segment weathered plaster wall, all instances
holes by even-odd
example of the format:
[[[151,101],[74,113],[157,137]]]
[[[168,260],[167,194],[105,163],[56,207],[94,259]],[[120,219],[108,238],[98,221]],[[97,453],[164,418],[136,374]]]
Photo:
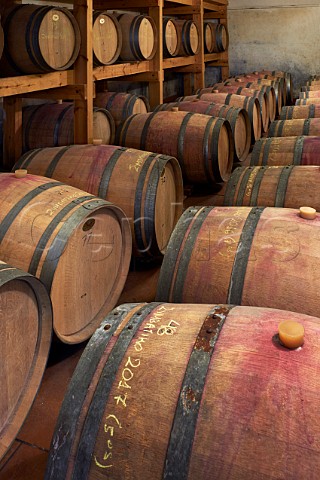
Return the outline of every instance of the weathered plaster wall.
[[[282,0],[278,1],[268,0],[229,0],[229,11],[228,15],[230,42],[229,52],[230,70],[231,74],[236,74],[264,68],[290,71],[293,75],[295,90],[298,90],[310,74],[320,73],[319,39],[320,35],[320,2],[313,0]]]

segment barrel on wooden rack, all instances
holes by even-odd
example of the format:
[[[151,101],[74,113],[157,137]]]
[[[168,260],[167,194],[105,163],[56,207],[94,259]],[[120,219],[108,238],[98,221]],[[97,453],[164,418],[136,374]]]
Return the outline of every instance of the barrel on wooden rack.
[[[311,104],[309,105],[305,105],[293,106],[283,107],[281,111],[280,120],[302,119],[315,118],[320,118],[320,105]]]
[[[307,220],[299,216],[299,210],[285,208],[243,207],[190,207],[183,214],[172,235],[162,265],[158,284],[157,301],[168,301],[176,303],[206,303],[210,300],[214,302],[280,308],[312,315],[318,314],[320,306],[320,298],[318,294],[320,283],[318,272],[320,267],[319,247],[320,225],[320,214],[313,220]]]
[[[169,17],[163,17],[163,53],[164,57],[173,57],[177,56],[181,48],[181,43],[182,41],[180,31],[175,18]]]
[[[302,135],[307,136],[320,136],[320,118],[309,118],[307,119],[281,120],[275,121],[271,124],[268,132],[268,136],[271,137],[300,136]]]
[[[122,47],[122,32],[118,21],[116,17],[106,11],[93,11],[93,28],[92,32],[93,40],[93,53],[95,65],[110,65],[117,61]]]
[[[45,480],[53,480],[69,478],[88,480],[99,479],[117,479],[130,478],[159,480],[163,479],[216,480],[231,478],[238,480],[284,478],[312,479],[319,466],[320,447],[316,441],[310,449],[310,442],[320,436],[320,425],[318,419],[318,402],[320,358],[320,320],[315,317],[274,309],[209,304],[203,305],[150,304],[129,304],[118,307],[108,316],[94,335],[80,359],[63,402],[52,440]],[[301,324],[305,332],[305,343],[300,349],[290,350],[282,346],[277,335],[279,323],[288,319]],[[278,461],[290,453],[290,463]],[[303,412],[303,421],[297,412]]]
[[[80,31],[77,23],[71,12],[67,9],[54,6],[40,6],[28,5],[17,5],[3,17],[3,25],[5,37],[5,59],[7,66],[1,65],[2,76],[12,72],[29,74],[69,69],[77,58],[80,48]]]
[[[251,157],[251,165],[261,166],[294,165],[320,165],[320,137],[305,136],[295,137],[273,137],[260,139],[254,146]]]
[[[228,47],[229,43],[229,37],[228,33],[227,28],[224,24],[209,22],[204,22],[204,47],[206,53],[220,53],[226,51]]]
[[[35,152],[29,152],[23,156],[14,168],[20,168],[27,169],[31,173],[53,178],[103,198],[119,206],[126,214],[130,222],[133,236],[134,255],[158,256],[164,253],[172,231],[182,213],[183,201],[183,190],[181,169],[177,160],[172,157],[113,146],[76,145],[67,149],[63,147],[48,149],[40,149]]]
[[[205,101],[228,105],[239,108],[244,108],[248,112],[251,125],[251,140],[252,144],[261,137],[262,129],[262,121],[261,108],[258,99],[235,94],[221,93],[206,93],[199,95],[200,99]],[[191,95],[190,100],[198,97],[192,97]],[[185,100],[189,99],[189,97],[185,97]]]
[[[319,183],[320,181],[320,170],[318,166],[306,166],[289,165],[285,166],[273,166],[239,167],[232,174],[225,189],[223,206],[257,206],[274,207],[297,208],[307,205],[320,211]]]
[[[12,173],[2,173],[0,177],[0,256],[3,260],[29,272],[42,280],[51,296],[54,316],[54,330],[58,337],[66,343],[78,343],[89,338],[105,316],[115,305],[120,295],[127,276],[131,255],[131,241],[130,226],[122,210],[110,203],[77,189],[49,179],[28,174],[21,178]]]
[[[40,281],[28,274],[10,266],[0,261],[0,351],[1,373],[0,418],[0,459],[2,459],[17,435],[30,409],[38,390],[45,368],[50,348],[52,329],[52,312],[50,298],[44,286]]]
[[[111,114],[117,127],[122,122],[132,115],[139,113],[146,113],[150,111],[150,106],[147,98],[141,95],[137,95],[129,93],[121,92],[109,92],[101,92],[96,94],[96,98],[94,100],[94,106],[108,110]]]
[[[151,16],[143,15],[137,15],[130,13],[122,13],[116,16],[120,25],[122,33],[122,46],[120,54],[120,59],[124,61],[137,61],[150,60],[155,56],[158,45],[157,36],[157,29],[154,21]]]
[[[250,120],[247,111],[242,108],[237,108],[226,105],[212,103],[203,101],[199,99],[196,99],[192,101],[182,101],[170,103],[165,103],[158,106],[153,111],[159,111],[170,110],[176,106],[181,111],[187,111],[209,115],[215,117],[226,118],[229,122],[232,130],[235,148],[235,159],[239,161],[244,161],[247,157],[249,153],[251,142],[251,129]]]
[[[177,158],[180,164],[184,178],[188,183],[213,183],[226,181],[230,175],[234,157],[234,145],[231,128],[229,122],[221,118],[216,118],[191,112],[179,112],[177,107],[177,111],[165,112],[157,112],[136,115],[129,118],[119,127],[117,144],[124,146],[161,153],[167,155],[171,155]]]
[[[200,35],[198,27],[194,21],[190,20],[176,19],[176,24],[179,30],[179,35],[181,38],[181,46],[178,52],[178,56],[191,56],[197,54],[199,50],[200,46]]]
[[[267,95],[265,92],[258,90],[244,88],[230,85],[217,84],[212,87],[201,89],[195,93],[201,95],[207,93],[224,93],[235,94],[253,98],[257,98],[259,102],[261,111],[262,127],[264,132],[267,132],[270,121],[269,108],[269,103]]]
[[[67,102],[61,103],[45,104],[33,106],[29,106],[23,109],[23,150],[26,151],[36,148],[72,145],[74,142],[74,108],[73,103]],[[93,130],[95,139],[100,139],[103,144],[108,144],[113,143],[115,135],[115,124],[112,116],[106,109],[95,107],[93,113]]]

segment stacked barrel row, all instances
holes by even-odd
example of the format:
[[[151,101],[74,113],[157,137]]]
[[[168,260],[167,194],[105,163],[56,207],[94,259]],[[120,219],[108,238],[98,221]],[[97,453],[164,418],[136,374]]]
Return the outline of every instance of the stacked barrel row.
[[[233,173],[227,185],[227,195],[232,206],[188,207],[177,224],[168,245],[160,273],[156,303],[123,305],[112,312],[96,332],[80,361],[63,403],[53,439],[45,479],[52,480],[59,478],[122,478],[124,469],[129,477],[212,479],[232,477],[242,480],[250,478],[312,478],[319,469],[319,445],[313,441],[320,435],[317,394],[320,385],[317,373],[320,366],[319,271],[320,214],[297,208],[307,199],[307,193],[316,197],[316,186],[305,187],[315,175],[314,167],[285,166],[276,168],[242,167]],[[119,125],[118,140],[133,147],[155,147],[163,153],[176,153],[186,177],[194,181],[212,182],[206,135],[215,146],[217,139],[209,126],[227,125],[225,118],[195,113],[205,100],[200,99],[188,113],[188,101],[180,101],[151,113],[134,115]],[[305,331],[305,336],[289,350],[281,335],[277,334],[279,323],[288,320],[299,322],[298,328]],[[284,200],[289,196],[289,208],[273,208],[273,197]],[[191,167],[191,156],[198,159],[198,178]],[[304,412],[304,421],[301,425],[299,412]],[[202,163],[197,149],[202,145]],[[265,205],[256,207],[254,198]],[[213,114],[220,107],[210,105]],[[289,456],[290,462],[278,461]]]

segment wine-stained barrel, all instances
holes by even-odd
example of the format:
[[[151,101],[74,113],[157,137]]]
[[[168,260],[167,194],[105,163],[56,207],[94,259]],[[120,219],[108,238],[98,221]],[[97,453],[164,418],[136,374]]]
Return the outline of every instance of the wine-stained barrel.
[[[66,343],[78,343],[90,337],[105,316],[115,305],[120,295],[126,279],[131,256],[131,239],[130,226],[122,210],[110,203],[75,188],[50,179],[28,174],[21,178],[12,173],[1,173],[0,178],[0,258],[34,275],[44,283],[51,297],[54,317],[54,331],[59,338]]]
[[[208,304],[203,305],[152,303],[121,305],[110,314],[95,333],[79,361],[61,407],[51,445],[45,480],[53,480],[69,478],[86,480],[103,479],[161,479],[218,480],[232,478],[237,480],[287,478],[311,479],[318,470],[320,449],[314,439],[319,438],[318,403],[320,356],[320,331],[318,318],[281,310],[251,307]],[[277,334],[279,323],[289,319],[300,324],[305,330],[305,342],[301,348],[290,350],[281,345]],[[278,461],[287,456],[291,457],[289,463]]]
[[[178,29],[181,40],[181,46],[178,52],[178,56],[191,56],[197,54],[199,50],[200,46],[200,35],[198,27],[196,23],[191,20],[176,19],[176,25]]]
[[[268,132],[268,136],[271,137],[299,136],[320,136],[320,118],[309,118],[307,119],[281,120],[275,121],[271,124]]]
[[[44,104],[25,107],[23,110],[23,150],[26,151],[36,148],[50,147],[70,145],[74,144],[74,108],[73,103],[67,102],[60,103]],[[95,107],[93,113],[93,130],[95,139],[101,139],[103,144],[108,144],[113,143],[115,135],[115,124],[112,116],[106,109]]]
[[[286,165],[288,166],[272,166],[238,167],[232,174],[227,184],[224,195],[223,206],[257,206],[274,207],[297,208],[307,205],[320,211],[319,185],[320,179],[320,168],[317,166]]]
[[[311,104],[309,105],[288,106],[282,108],[280,118],[282,120],[302,119],[315,118],[320,118],[320,105]]]
[[[320,137],[304,136],[300,136],[298,137],[273,137],[260,139],[254,146],[251,157],[251,165],[261,166],[294,165],[320,165]]]
[[[316,98],[320,98],[320,89],[312,91],[303,91],[299,93],[299,98],[302,99],[309,98],[311,99]]]
[[[156,107],[153,111],[159,111],[170,110],[176,106],[181,111],[187,111],[204,114],[227,119],[230,123],[233,135],[235,150],[235,159],[239,161],[244,161],[247,157],[249,153],[251,142],[251,126],[249,117],[247,111],[242,108],[237,108],[226,105],[212,103],[203,101],[199,99],[195,99],[192,101],[182,101],[162,104]]]
[[[99,108],[107,109],[111,114],[117,126],[122,122],[132,115],[139,113],[146,113],[150,111],[150,106],[147,98],[141,95],[137,95],[129,93],[121,92],[101,92],[96,94],[96,98],[94,100],[94,105]]]
[[[306,85],[301,87],[301,91],[304,92],[315,91],[319,91],[320,89],[320,85],[318,84],[314,84],[316,85]]]
[[[192,183],[213,183],[226,181],[230,175],[234,157],[234,145],[231,128],[229,122],[222,118],[217,118],[191,112],[183,112],[177,111],[165,112],[157,112],[133,115],[118,128],[118,136],[117,143],[123,146],[160,153],[172,156],[178,159],[185,180]]]
[[[50,348],[52,329],[52,312],[50,298],[43,284],[32,276],[0,261],[0,350],[1,372],[0,421],[0,459],[2,459],[17,435],[27,415],[37,393],[45,368]]]
[[[292,76],[290,72],[278,71],[272,71],[264,70],[260,73],[274,76],[278,78],[283,78],[284,80],[286,92],[286,104],[292,104],[293,100],[293,91],[292,80]]]
[[[228,47],[229,43],[229,37],[226,25],[210,22],[204,22],[204,47],[206,53],[220,53],[226,51]]]
[[[116,17],[106,11],[93,11],[93,28],[92,32],[93,38],[93,53],[95,65],[110,65],[117,61],[122,47],[122,32],[118,21]]]
[[[200,95],[200,99],[205,101],[229,105],[239,108],[244,108],[248,112],[251,124],[252,134],[252,144],[261,137],[262,129],[262,118],[260,105],[258,99],[250,97],[228,93],[205,93]]]
[[[51,149],[39,149],[34,152],[29,152],[20,159],[14,168],[28,169],[30,173],[53,178],[105,199],[117,205],[124,211],[130,222],[133,236],[134,254],[138,255],[157,256],[164,252],[175,225],[182,213],[183,195],[182,175],[178,161],[173,157],[114,146],[75,145],[68,148],[62,147]]]
[[[267,95],[264,91],[250,89],[229,85],[217,84],[212,87],[201,89],[197,92],[200,96],[207,93],[220,93],[235,94],[239,95],[258,99],[260,106],[261,110],[262,128],[265,133],[268,129],[270,117],[269,112],[269,103]]]
[[[71,12],[67,9],[54,6],[16,5],[3,17],[2,21],[5,37],[4,56],[11,72],[26,74],[65,70],[71,67],[77,58],[80,48],[80,31],[77,23]],[[3,73],[7,72],[6,67],[2,66]]]
[[[124,61],[137,61],[150,60],[155,56],[158,44],[157,41],[157,29],[154,21],[151,16],[143,15],[134,15],[131,13],[123,13],[117,16],[117,19],[120,25],[122,33],[122,46],[120,54],[120,59]]]
[[[168,301],[176,303],[207,303],[210,299],[214,302],[258,306],[285,309],[312,315],[319,313],[320,301],[318,293],[320,286],[320,278],[318,274],[320,266],[319,250],[320,214],[313,220],[307,220],[299,216],[299,210],[285,208],[257,207],[189,207],[180,219],[171,237],[161,269],[158,286],[157,301]]]
[[[176,19],[171,17],[163,17],[163,53],[164,57],[176,57],[181,49],[181,42],[182,42],[180,29],[176,22]]]
[[[247,74],[242,77],[244,78],[252,80],[250,81],[255,81],[259,79],[263,80],[274,81],[279,82],[281,86],[283,105],[287,105],[288,102],[287,97],[287,91],[286,80],[284,77],[280,77],[276,75],[265,74],[263,73],[255,72],[253,73]]]
[[[305,105],[315,105],[320,104],[320,98],[312,97],[314,98],[306,98],[302,99],[300,98],[296,100],[295,104],[296,106]]]

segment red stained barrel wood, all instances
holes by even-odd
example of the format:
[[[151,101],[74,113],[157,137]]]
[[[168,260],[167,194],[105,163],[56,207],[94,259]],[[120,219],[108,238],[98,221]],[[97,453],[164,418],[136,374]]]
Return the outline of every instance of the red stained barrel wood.
[[[320,136],[320,118],[309,118],[307,119],[281,120],[272,122],[269,129],[268,134],[269,137],[302,136],[300,135],[309,136]]]
[[[259,206],[272,207],[299,208],[306,205],[320,211],[319,185],[320,181],[320,168],[317,166],[308,166],[288,165],[286,166],[272,166],[238,167],[232,174],[227,184],[224,195],[223,206]]]
[[[138,114],[127,119],[118,129],[119,137],[117,143],[124,146],[171,155],[177,158],[180,164],[185,180],[194,183],[209,183],[226,181],[230,176],[234,154],[234,145],[230,123],[221,118],[216,118],[191,112],[173,111],[175,112],[155,112],[147,114]]]
[[[310,105],[314,104],[315,105],[320,104],[320,98],[314,97],[312,98],[307,98],[301,99],[301,98],[296,100],[295,104],[296,106],[305,105]]]
[[[99,92],[94,100],[94,105],[99,108],[107,109],[111,114],[117,126],[122,122],[132,115],[139,113],[146,113],[150,111],[150,106],[147,98],[141,95],[137,95],[128,93],[120,92]]]
[[[251,129],[250,120],[247,111],[242,108],[238,108],[226,105],[207,102],[199,99],[195,99],[192,101],[184,101],[162,104],[155,108],[154,111],[170,111],[173,107],[177,107],[181,111],[188,111],[227,119],[230,123],[233,135],[235,147],[235,158],[239,161],[244,161],[247,157],[249,153],[251,142]]]
[[[51,296],[54,316],[54,330],[58,337],[66,343],[78,343],[89,338],[105,316],[115,305],[120,295],[126,279],[131,256],[131,237],[129,223],[121,209],[110,203],[77,189],[47,178],[28,175],[23,178],[18,178],[12,173],[2,173],[0,177],[0,256],[3,260],[31,273],[42,280]]]
[[[74,108],[73,103],[65,102],[63,103],[46,104],[26,107],[23,111],[23,147],[24,151],[36,148],[62,146],[74,144]],[[112,116],[106,109],[95,107],[93,113],[93,130],[95,139],[99,139],[105,144],[113,143],[115,134],[115,124]]]
[[[315,137],[301,136],[299,137],[273,137],[261,139],[254,145],[251,157],[251,165],[273,166],[282,165],[320,165],[320,137]]]
[[[13,9],[9,10],[2,20],[5,36],[5,49],[6,65],[2,64],[3,73],[35,73],[48,72],[56,70],[65,70],[71,67],[78,55],[80,48],[80,31],[77,23],[69,9],[52,6],[22,5],[16,5]]]
[[[276,478],[314,478],[314,472],[320,470],[320,449],[316,440],[320,435],[320,424],[318,420],[318,402],[320,358],[320,331],[318,318],[275,309],[207,304],[199,305],[155,304],[125,304],[114,310],[95,333],[79,362],[62,405],[50,451],[45,480],[70,478],[87,480],[136,478],[158,480],[165,478],[201,480],[272,480]],[[305,330],[305,343],[301,349],[289,351],[280,344],[277,336],[278,324],[287,319],[300,322]],[[289,456],[290,462],[278,461]]]
[[[189,207],[179,221],[171,237],[162,266],[158,283],[157,300],[178,303],[206,303],[210,300],[225,303],[280,308],[312,315],[319,313],[320,299],[318,293],[320,287],[318,246],[320,231],[320,214],[313,220],[306,220],[300,217],[299,210],[262,207]]]
[[[182,175],[178,161],[172,157],[113,146],[76,145],[66,149],[62,147],[50,149],[40,149],[35,152],[29,152],[23,156],[14,168],[23,168],[34,174],[41,175],[61,181],[110,201],[120,207],[125,213],[130,221],[133,238],[134,251],[135,255],[158,256],[164,252],[175,225],[182,213],[183,195]]]
[[[4,456],[17,435],[27,415],[37,393],[45,368],[50,348],[52,329],[52,312],[50,298],[44,286],[40,281],[28,274],[10,266],[0,261],[0,352],[1,372],[0,377],[1,385],[0,408],[0,460]]]

